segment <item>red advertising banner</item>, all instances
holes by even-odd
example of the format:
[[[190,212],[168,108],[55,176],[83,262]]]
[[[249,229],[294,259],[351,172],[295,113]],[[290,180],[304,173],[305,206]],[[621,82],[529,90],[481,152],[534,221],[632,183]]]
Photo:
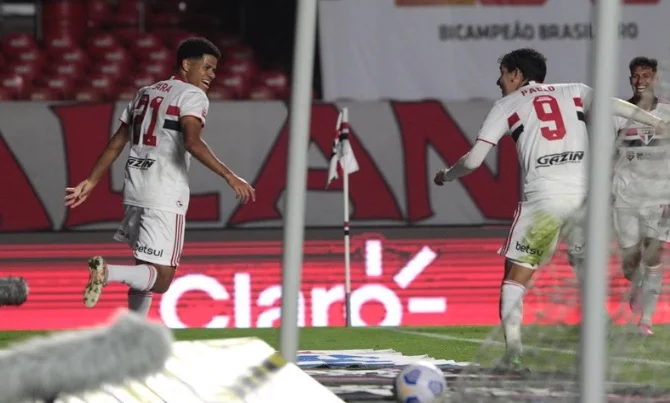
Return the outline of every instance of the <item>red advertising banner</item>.
[[[365,234],[354,238],[352,244],[352,321],[355,326],[478,325],[498,325],[498,299],[503,259],[495,253],[503,239],[430,239],[388,240],[377,234]],[[155,295],[151,315],[173,328],[205,327],[216,328],[236,327],[240,328],[277,327],[280,319],[282,242],[276,241],[252,241],[248,242],[196,242],[187,244],[181,266],[169,291],[163,295]],[[25,277],[30,287],[29,299],[22,307],[0,307],[0,330],[38,330],[61,329],[92,325],[105,321],[119,308],[126,306],[126,287],[117,285],[107,287],[98,305],[90,310],[83,306],[81,292],[87,279],[86,259],[94,255],[101,254],[111,262],[132,264],[129,251],[124,244],[100,244],[0,245],[0,277],[12,275]],[[343,313],[344,289],[343,252],[342,241],[306,241],[302,288],[299,297],[299,326],[342,326],[345,322]],[[575,323],[579,320],[577,282],[561,251],[550,266],[544,269],[527,295],[524,304],[526,323]],[[628,285],[618,273],[613,260],[610,305],[611,311],[623,308],[622,297]],[[668,301],[662,295],[655,319],[657,323],[670,322]]]

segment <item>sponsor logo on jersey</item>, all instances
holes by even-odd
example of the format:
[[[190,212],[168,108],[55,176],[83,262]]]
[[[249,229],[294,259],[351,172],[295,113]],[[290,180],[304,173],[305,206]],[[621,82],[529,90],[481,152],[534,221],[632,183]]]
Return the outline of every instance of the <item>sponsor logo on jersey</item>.
[[[516,250],[521,252],[526,253],[529,255],[533,255],[542,256],[543,252],[539,249],[535,248],[531,248],[530,246],[523,244],[522,244],[517,241],[515,246]]]
[[[141,158],[129,157],[127,161],[126,167],[131,168],[143,170],[146,170],[150,168],[156,161],[157,160],[146,158]]]
[[[564,164],[569,163],[578,163],[582,161],[584,156],[584,151],[570,151],[561,153],[545,155],[538,158],[536,162],[536,167],[545,167]]]
[[[151,255],[158,257],[162,257],[164,252],[163,248],[159,250],[145,245],[138,245],[132,250],[137,253],[141,253]]]

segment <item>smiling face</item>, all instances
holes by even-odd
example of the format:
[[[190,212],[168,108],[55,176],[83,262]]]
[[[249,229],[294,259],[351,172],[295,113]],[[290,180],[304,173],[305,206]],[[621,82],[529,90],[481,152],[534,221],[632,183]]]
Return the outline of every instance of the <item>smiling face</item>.
[[[515,91],[523,85],[524,81],[523,74],[517,69],[510,71],[504,66],[502,64],[500,67],[500,75],[496,83],[501,90],[503,97]]]
[[[630,77],[630,84],[633,91],[634,96],[639,97],[648,89],[653,91],[653,85],[655,81],[656,74],[651,67],[645,66],[639,66],[635,67]]]
[[[215,77],[215,73],[218,62],[217,58],[212,55],[205,54],[201,59],[186,59],[182,61],[182,67],[186,81],[189,83],[198,87],[204,91],[207,92],[211,84]]]

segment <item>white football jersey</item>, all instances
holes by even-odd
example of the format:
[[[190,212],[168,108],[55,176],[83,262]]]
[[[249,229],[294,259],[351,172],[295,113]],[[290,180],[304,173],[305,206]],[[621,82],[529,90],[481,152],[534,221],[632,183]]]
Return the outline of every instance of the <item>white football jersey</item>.
[[[670,148],[670,139],[667,135],[655,133],[654,128],[620,117],[614,117],[614,125],[617,135],[617,154],[613,184],[614,206],[623,207],[639,207],[670,204],[670,156],[668,152]],[[670,120],[670,102],[662,99],[656,99],[650,113],[666,121]]]
[[[185,214],[188,208],[190,192],[188,181],[188,172],[191,155],[186,150],[179,119],[185,116],[193,116],[199,118],[204,126],[209,104],[206,94],[199,88],[176,77],[171,78],[140,89],[133,100],[124,111],[120,120],[130,126],[131,140],[131,147],[125,170],[124,193],[124,203],[130,205],[144,207]]]
[[[587,178],[586,163],[588,144],[587,129],[584,116],[592,101],[592,89],[584,84],[541,84],[531,81],[529,84],[495,102],[478,135],[478,140],[488,142],[494,145],[505,135],[510,135],[515,142],[524,177],[523,186],[524,200],[548,198],[557,195],[585,195]]]

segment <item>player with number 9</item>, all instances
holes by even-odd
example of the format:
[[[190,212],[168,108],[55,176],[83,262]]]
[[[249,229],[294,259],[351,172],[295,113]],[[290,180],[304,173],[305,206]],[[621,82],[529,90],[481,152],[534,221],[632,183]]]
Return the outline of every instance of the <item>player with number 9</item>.
[[[452,167],[436,173],[434,181],[439,186],[471,172],[480,166],[489,152],[503,136],[509,135],[515,143],[524,175],[522,200],[517,209],[506,241],[498,252],[506,258],[502,285],[499,311],[506,343],[506,351],[500,363],[500,369],[519,370],[522,365],[521,323],[523,316],[523,296],[535,270],[550,260],[562,235],[567,243],[569,260],[575,271],[579,274],[584,252],[583,228],[575,223],[575,216],[580,214],[586,192],[587,178],[586,160],[589,154],[585,118],[592,101],[592,89],[582,83],[562,84],[544,84],[547,69],[545,56],[535,50],[526,48],[512,51],[500,59],[500,75],[497,81],[503,97],[495,103],[485,120],[473,148]],[[664,130],[666,125],[662,120],[621,99],[613,99],[615,114]]]
[[[206,93],[215,77],[215,71],[221,54],[218,48],[205,38],[189,38],[178,46],[175,74],[171,77],[140,89],[121,115],[121,123],[92,169],[89,177],[73,188],[66,188],[66,207],[75,208],[85,201],[102,176],[106,173],[129,141],[130,151],[126,164],[123,197],[125,216],[113,239],[129,244],[137,263],[131,266],[107,264],[101,256],[89,259],[89,279],[84,291],[84,302],[87,307],[95,307],[106,284],[115,282],[129,285],[128,305],[131,310],[146,315],[150,307],[153,293],[165,293],[172,281],[182,253],[185,224],[184,218],[188,209],[190,193],[188,177],[191,155],[226,181],[243,203],[255,200],[255,190],[217,158],[201,137],[201,131],[205,125],[209,103]]]

